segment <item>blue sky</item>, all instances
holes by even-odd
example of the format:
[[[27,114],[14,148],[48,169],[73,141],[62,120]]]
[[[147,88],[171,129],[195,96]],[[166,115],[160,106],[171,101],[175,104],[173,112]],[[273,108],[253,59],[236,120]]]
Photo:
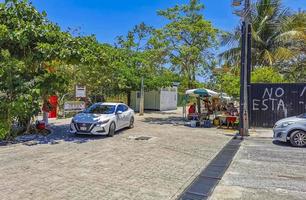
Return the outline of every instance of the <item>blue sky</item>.
[[[166,23],[164,19],[156,15],[157,10],[171,7],[177,4],[187,3],[189,0],[32,0],[35,7],[40,11],[45,10],[47,13],[50,20],[57,23],[66,31],[68,27],[75,28],[81,28],[81,33],[86,35],[95,34],[100,42],[114,43],[116,36],[124,35],[136,25],[142,22],[157,28]],[[215,26],[223,30],[230,31],[238,24],[239,18],[232,14],[233,10],[231,6],[232,0],[202,0],[206,7],[203,13],[206,19],[210,19]],[[306,5],[305,0],[283,0],[284,4],[294,10],[299,8],[306,9]]]

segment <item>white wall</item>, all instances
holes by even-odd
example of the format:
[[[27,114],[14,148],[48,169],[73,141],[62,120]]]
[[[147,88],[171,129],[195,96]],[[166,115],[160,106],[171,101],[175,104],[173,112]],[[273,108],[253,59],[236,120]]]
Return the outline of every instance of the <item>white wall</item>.
[[[178,88],[175,87],[171,88],[163,88],[158,91],[153,91],[145,92],[144,97],[144,109],[153,110],[161,110],[159,111],[173,110],[177,109],[177,89]],[[137,112],[139,111],[139,107],[140,99],[141,98],[137,98],[137,92],[133,91],[131,94],[131,108],[135,110]],[[138,95],[138,97],[140,97],[140,95]]]
[[[175,87],[173,88],[165,88],[161,89],[160,96],[160,109],[161,111],[172,110],[176,110],[177,108],[177,88]]]

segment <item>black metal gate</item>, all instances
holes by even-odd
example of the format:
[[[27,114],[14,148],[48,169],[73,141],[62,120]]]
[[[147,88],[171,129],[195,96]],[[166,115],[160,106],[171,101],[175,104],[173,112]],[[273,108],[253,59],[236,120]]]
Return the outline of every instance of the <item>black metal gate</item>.
[[[306,113],[306,83],[299,83],[295,84],[250,84],[249,89],[249,99],[250,127],[273,127],[276,121],[283,118],[297,115],[302,113]]]

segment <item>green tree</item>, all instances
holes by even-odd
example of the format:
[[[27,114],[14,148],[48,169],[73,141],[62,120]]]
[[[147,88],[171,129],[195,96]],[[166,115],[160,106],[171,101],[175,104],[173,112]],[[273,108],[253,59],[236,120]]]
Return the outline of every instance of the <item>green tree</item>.
[[[251,81],[254,83],[281,83],[286,82],[283,77],[275,68],[271,67],[262,67],[254,70],[251,75]]]
[[[224,92],[231,96],[238,98],[240,94],[240,75],[239,70],[236,69],[238,68],[230,68],[226,66],[223,66],[223,67],[215,69],[214,72],[214,81],[210,83],[211,87],[216,90]],[[279,73],[276,68],[270,67],[262,67],[254,70],[251,74],[251,82],[254,83],[283,83],[287,82],[284,78],[284,76]]]
[[[216,46],[216,37],[218,32],[216,28],[214,28],[210,21],[206,20],[203,16],[202,12],[204,8],[203,4],[199,3],[199,0],[190,0],[189,4],[185,5],[177,5],[173,7],[162,11],[158,11],[158,15],[159,15],[167,19],[169,23],[159,30],[157,36],[159,41],[165,45],[168,61],[172,64],[172,69],[182,75],[182,77],[187,79],[189,88],[195,87],[196,77],[200,71],[208,69],[209,63],[213,56],[209,49],[210,49]]]
[[[116,45],[117,57],[114,65],[118,67],[115,70],[117,80],[114,82],[119,84],[116,90],[124,92],[128,95],[128,100],[131,91],[140,89],[141,78],[143,77],[145,81],[145,90],[152,90],[172,85],[172,82],[179,79],[177,76],[164,66],[166,63],[164,45],[157,40],[156,35],[158,31],[142,23],[135,26],[133,30],[128,33],[126,37],[120,36]]]
[[[305,68],[305,54],[306,30],[305,32],[306,24],[306,15],[304,12],[296,13],[291,13],[288,8],[284,8],[281,3],[281,0],[258,0],[252,7],[251,17],[252,29],[252,62],[253,68],[264,66],[271,66],[276,68],[284,74],[297,73],[297,77],[292,81],[298,81],[298,79],[303,77],[299,75],[301,68]],[[228,63],[233,66],[238,66],[240,62],[241,42],[241,32],[239,28],[237,28],[234,33],[224,34],[222,43],[231,47],[220,55],[224,62]],[[299,67],[297,67],[296,62],[303,64]]]
[[[69,33],[62,32],[58,26],[48,21],[45,13],[39,13],[27,0],[17,1],[8,0],[0,4],[0,64],[1,68],[0,73],[0,92],[2,95],[0,104],[2,104],[0,107],[8,113],[0,123],[5,124],[0,127],[10,127],[13,121],[17,121],[18,124],[25,129],[29,129],[30,120],[33,115],[37,114],[40,109],[39,105],[41,100],[62,90],[65,86],[67,77],[63,74],[57,73],[57,69],[62,67],[62,61],[69,60],[65,58],[70,58],[71,51],[67,48],[66,44],[73,39]],[[10,130],[2,128],[2,138],[10,132]],[[53,61],[61,60],[61,62],[55,62]],[[53,64],[58,63],[58,67]]]
[[[240,77],[239,79],[240,74],[239,70],[238,70],[235,68],[231,68],[226,65],[223,66],[219,68],[215,68],[213,71],[213,77],[214,77],[209,84],[211,87],[211,88],[221,92],[226,93],[230,96],[237,98],[239,97],[240,93]]]

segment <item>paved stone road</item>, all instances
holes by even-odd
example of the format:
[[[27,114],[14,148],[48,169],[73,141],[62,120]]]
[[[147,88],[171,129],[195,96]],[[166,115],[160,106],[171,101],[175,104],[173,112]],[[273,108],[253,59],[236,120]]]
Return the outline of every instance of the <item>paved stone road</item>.
[[[258,132],[256,136],[252,136],[243,142],[241,147],[232,164],[215,190],[211,199],[213,200],[246,199],[250,200],[254,199],[263,200],[265,199],[270,200],[306,200],[306,148],[294,148],[287,144],[277,143],[272,143],[272,130],[268,131]]]
[[[193,129],[182,126],[179,122],[179,115],[175,113],[168,113],[156,114],[152,113],[136,119],[135,129],[122,131],[113,138],[97,137],[77,137],[67,133],[69,120],[57,122],[56,131],[50,136],[40,140],[38,145],[28,146],[22,144],[0,147],[0,200],[43,199],[78,199],[83,200],[87,199],[124,200],[134,199],[139,200],[160,200],[175,199],[199,173],[231,138],[220,131],[215,129]],[[141,141],[132,139],[136,136],[149,136],[154,138],[147,141]],[[59,144],[49,144],[54,141],[60,140]]]

